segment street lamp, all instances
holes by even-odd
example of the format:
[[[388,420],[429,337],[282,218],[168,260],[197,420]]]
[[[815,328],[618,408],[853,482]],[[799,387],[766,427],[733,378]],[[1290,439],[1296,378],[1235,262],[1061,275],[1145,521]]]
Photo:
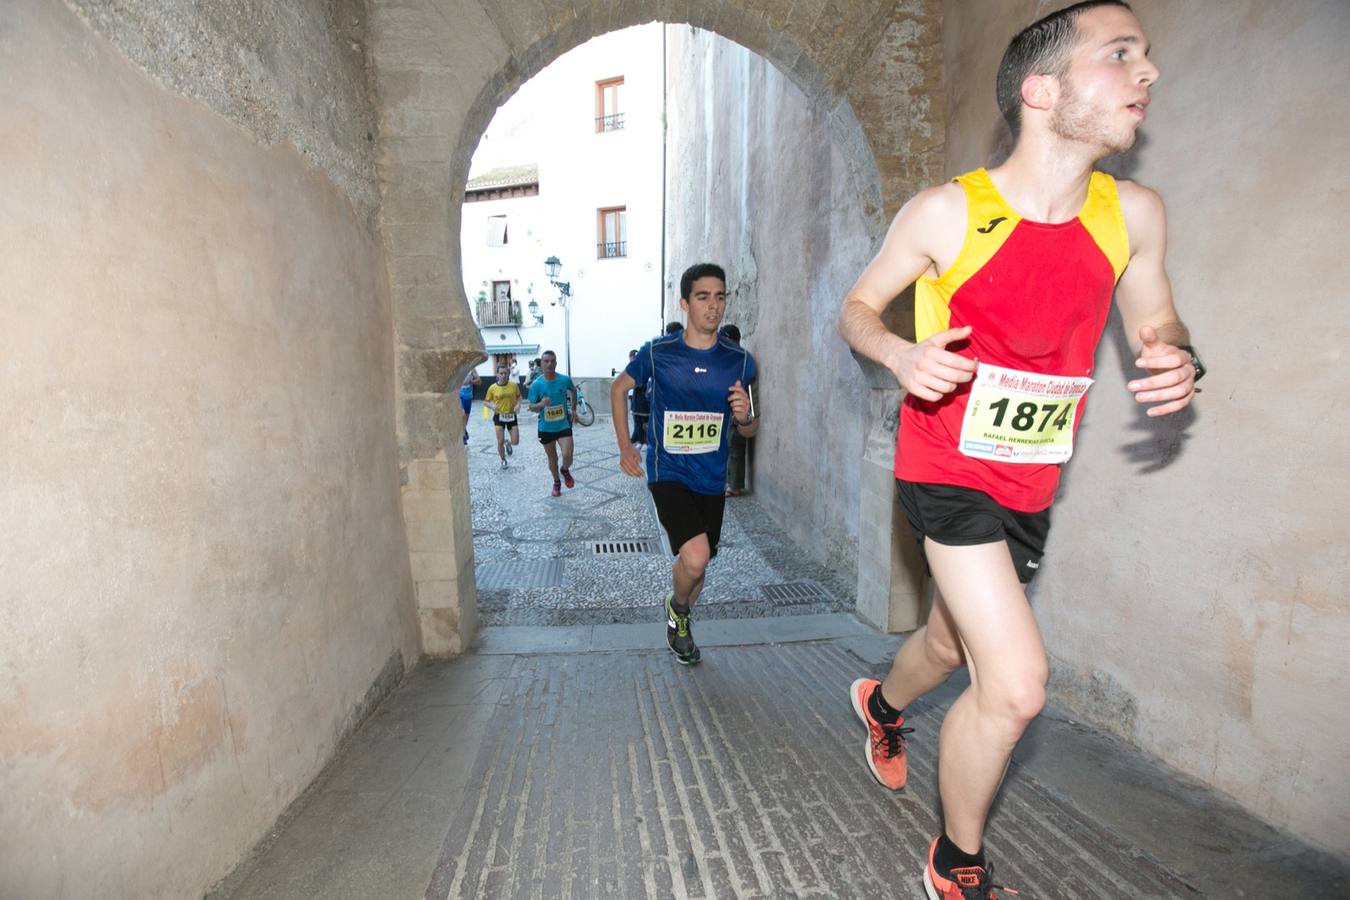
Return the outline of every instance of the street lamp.
[[[540,311],[540,306],[533,294],[533,283],[532,281],[527,284],[527,292],[529,299],[526,310],[532,318],[534,326],[541,326],[544,322],[544,318]]]
[[[558,257],[551,255],[544,262],[546,273],[551,283],[559,292],[558,304],[563,307],[565,315],[565,339],[566,373],[570,375],[572,370],[570,358],[570,283],[558,280],[562,265]]]

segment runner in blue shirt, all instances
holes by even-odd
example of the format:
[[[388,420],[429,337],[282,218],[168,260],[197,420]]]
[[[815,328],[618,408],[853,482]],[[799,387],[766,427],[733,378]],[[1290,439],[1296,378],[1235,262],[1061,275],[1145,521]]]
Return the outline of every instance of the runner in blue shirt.
[[[465,376],[459,391],[459,397],[463,414],[463,441],[466,446],[469,441],[467,426],[470,418],[472,402],[475,388],[481,381],[476,370],[472,369]]]
[[[530,409],[538,413],[538,437],[545,450],[553,479],[552,496],[560,497],[562,482],[570,489],[576,485],[570,470],[573,457],[573,439],[572,424],[576,419],[576,399],[575,388],[569,376],[556,373],[556,354],[550,350],[541,356],[541,377],[534,380],[529,389],[528,398]],[[562,447],[562,461],[560,467],[557,449]]]
[[[648,397],[650,412],[646,468],[648,486],[676,557],[673,569],[673,590],[666,596],[667,644],[680,663],[691,666],[702,658],[692,636],[691,610],[701,591],[708,562],[716,555],[723,515],[729,429],[734,427],[747,438],[758,431],[746,387],[756,375],[755,361],[747,351],[717,334],[726,308],[726,277],[722,267],[706,263],[688,268],[680,280],[680,305],[689,322],[684,330],[647,342],[611,387],[611,401],[623,473],[641,477],[644,463],[627,435],[625,409],[626,391],[651,379]]]

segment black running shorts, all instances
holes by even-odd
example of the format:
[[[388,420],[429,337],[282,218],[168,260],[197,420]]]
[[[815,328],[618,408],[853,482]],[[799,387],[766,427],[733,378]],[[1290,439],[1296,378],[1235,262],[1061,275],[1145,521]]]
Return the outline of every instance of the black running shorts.
[[[538,433],[538,440],[543,445],[549,444],[560,438],[570,438],[574,435],[571,427],[563,430],[559,431],[548,432],[542,431]]]
[[[716,556],[720,538],[725,502],[725,494],[709,495],[694,492],[681,482],[649,482],[648,487],[653,497],[660,522],[668,534],[672,551],[677,554],[684,543],[700,534],[706,534],[710,548],[710,558]]]
[[[983,491],[955,486],[907,482],[897,480],[897,493],[922,552],[925,537],[947,546],[966,546],[1005,541],[1021,584],[1028,584],[1039,569],[1050,525],[1049,509],[1034,513],[1027,513],[1006,509]]]
[[[497,414],[494,414],[492,419],[494,426],[505,428],[518,428],[518,421],[514,419],[509,422],[503,422]]]

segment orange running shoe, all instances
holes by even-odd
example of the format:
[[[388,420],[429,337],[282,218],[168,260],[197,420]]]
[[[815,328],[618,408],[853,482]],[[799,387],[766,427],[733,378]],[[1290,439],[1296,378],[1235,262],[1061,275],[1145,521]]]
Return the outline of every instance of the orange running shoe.
[[[914,729],[902,727],[905,719],[900,718],[893,725],[883,724],[873,719],[867,709],[867,701],[873,691],[879,689],[880,681],[873,679],[859,678],[853,682],[850,688],[850,698],[854,711],[868,729],[865,753],[869,769],[880,784],[893,790],[903,789],[907,780],[907,762],[904,746],[907,735]]]
[[[938,838],[935,837],[930,845],[924,876],[924,885],[929,900],[995,900],[995,890],[1015,897],[1019,893],[1015,890],[991,883],[992,867],[984,868],[977,866],[953,868],[948,878],[937,872],[934,860]]]

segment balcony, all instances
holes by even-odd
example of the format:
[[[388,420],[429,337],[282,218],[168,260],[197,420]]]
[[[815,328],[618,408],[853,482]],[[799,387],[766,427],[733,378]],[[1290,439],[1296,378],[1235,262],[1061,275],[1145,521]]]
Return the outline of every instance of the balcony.
[[[480,326],[522,325],[522,311],[519,301],[509,300],[493,301],[479,300],[477,304],[477,321]]]
[[[612,115],[598,116],[596,119],[596,132],[600,133],[624,129],[624,113],[618,113]]]
[[[627,246],[626,241],[620,241],[618,242],[602,242],[597,244],[597,258],[600,259],[627,257]]]

